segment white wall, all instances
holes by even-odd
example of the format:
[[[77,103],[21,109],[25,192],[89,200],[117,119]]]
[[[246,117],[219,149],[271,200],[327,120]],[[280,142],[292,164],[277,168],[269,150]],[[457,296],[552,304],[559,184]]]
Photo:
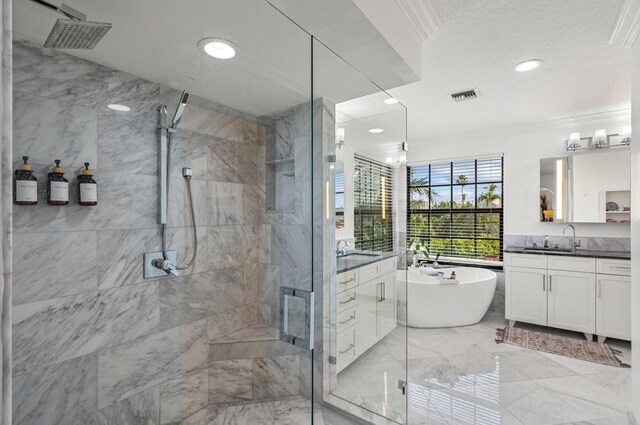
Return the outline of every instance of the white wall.
[[[598,128],[605,128],[610,133],[618,133],[622,126],[629,123],[629,110],[593,116],[554,121],[536,126],[506,129],[498,133],[472,136],[459,136],[446,139],[429,140],[428,142],[410,141],[408,157],[409,164],[414,163],[483,156],[504,153],[504,182],[505,234],[546,235],[561,235],[564,223],[540,223],[539,218],[539,158],[566,155],[564,142],[571,131],[579,131],[585,136],[591,134]],[[576,224],[577,236],[630,237],[630,224]]]
[[[632,363],[637,366],[632,369],[632,387],[634,412],[636,419],[640,419],[640,366],[640,349],[636,349],[640,346],[640,145],[632,143],[631,150],[632,192],[632,214],[631,219],[632,253],[632,345],[636,348],[632,352]],[[632,125],[636,129],[640,129],[640,42],[636,42],[632,48]]]

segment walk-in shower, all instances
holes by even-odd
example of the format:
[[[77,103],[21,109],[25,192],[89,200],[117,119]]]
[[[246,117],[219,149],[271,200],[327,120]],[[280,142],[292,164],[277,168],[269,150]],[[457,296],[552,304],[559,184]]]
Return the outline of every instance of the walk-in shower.
[[[191,218],[191,224],[193,235],[193,251],[191,259],[184,265],[178,265],[174,257],[170,258],[167,248],[167,222],[169,209],[170,177],[173,135],[176,131],[184,113],[189,96],[189,92],[183,91],[178,105],[174,114],[171,124],[167,126],[167,105],[161,105],[157,108],[158,114],[158,124],[157,128],[158,138],[158,191],[159,198],[158,209],[158,221],[161,226],[162,240],[162,256],[151,259],[152,266],[174,276],[178,276],[178,271],[185,270],[193,265],[197,255],[198,243],[197,228],[191,181],[192,175],[192,169],[187,167],[182,168],[182,176],[186,180]]]

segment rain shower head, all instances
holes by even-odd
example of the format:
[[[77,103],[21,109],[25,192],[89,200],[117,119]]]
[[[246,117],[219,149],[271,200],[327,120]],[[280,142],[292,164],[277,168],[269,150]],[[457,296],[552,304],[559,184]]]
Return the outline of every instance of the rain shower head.
[[[171,128],[176,129],[182,117],[190,94],[188,91],[183,91],[180,98],[180,102],[176,110],[172,121]]]
[[[50,9],[58,12],[67,17],[69,19],[58,19],[43,46],[48,47],[70,49],[93,49],[104,36],[111,28],[113,24],[107,23],[87,21],[85,14],[63,3],[59,7],[42,0],[31,0]]]
[[[48,47],[68,49],[93,49],[104,36],[112,27],[111,23],[106,23],[65,19],[58,19],[45,42],[44,47]]]

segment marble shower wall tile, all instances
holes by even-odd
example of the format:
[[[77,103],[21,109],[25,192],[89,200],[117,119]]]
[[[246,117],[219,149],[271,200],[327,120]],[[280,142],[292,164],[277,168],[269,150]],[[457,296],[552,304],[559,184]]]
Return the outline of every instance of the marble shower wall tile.
[[[200,273],[185,277],[173,278],[163,280],[160,284],[160,310],[161,328],[165,329],[232,310],[244,304],[244,294],[243,287],[238,283],[242,281],[242,269],[228,268],[206,273]]]
[[[240,184],[209,181],[207,184],[207,201],[206,210],[208,213],[208,225],[220,225],[242,224],[244,219],[243,200],[243,196],[244,186]]]
[[[207,320],[207,327],[208,341],[210,342],[229,334],[244,328],[248,326],[248,318],[246,308],[242,307],[209,316]]]
[[[239,182],[237,171],[243,172],[243,170],[238,170],[237,151],[238,143],[234,141],[223,140],[210,137],[206,146],[207,150],[207,179],[211,181],[235,183]],[[253,170],[249,171],[244,171],[251,173],[256,171]]]
[[[136,285],[26,304],[15,306],[13,310],[13,344],[14,374],[21,374],[33,369],[60,362],[91,353],[102,347],[122,343],[153,332],[157,328],[160,318],[159,291],[157,282],[143,285]]]
[[[120,345],[102,349],[98,354],[98,403],[101,408],[128,397],[136,393],[177,377],[184,373],[198,368],[207,362],[207,324],[205,320],[195,322],[131,341]]]
[[[75,425],[160,425],[160,420],[159,416],[160,408],[160,388],[157,386],[139,393],[105,408],[96,411],[76,422]]]
[[[13,301],[14,305],[55,298],[92,291],[98,289],[97,256],[97,232],[41,233],[19,233],[14,236],[14,274]]]
[[[238,226],[214,226],[209,228],[207,245],[208,249],[209,270],[214,270],[231,267],[241,267],[248,261],[253,261],[254,254],[258,243],[258,230],[257,226],[236,225]]]
[[[169,205],[167,217],[168,226],[173,227],[183,227],[192,225],[192,219],[189,205],[188,188],[186,181],[183,177],[171,177],[170,182]],[[195,211],[196,223],[199,226],[208,224],[209,216],[209,212],[207,208],[207,199],[208,181],[192,179],[190,183],[192,192]],[[157,219],[156,203],[152,202],[154,222]]]
[[[240,359],[238,360],[227,360],[211,362],[209,370],[210,377],[209,382],[209,401],[213,404],[230,403],[253,399],[253,359]]]
[[[208,398],[209,384],[209,373],[207,364],[166,381],[160,385],[160,424],[174,424],[192,415],[206,407],[209,402]]]
[[[58,364],[39,369],[35,369],[24,375],[14,376],[12,381],[13,397],[13,424],[18,425],[57,424],[69,424],[97,408],[97,401],[96,388],[97,376],[96,355],[89,355]]]
[[[253,396],[255,400],[280,398],[300,394],[300,358],[297,354],[293,356],[284,356],[254,359],[253,370],[253,383],[254,381]]]
[[[14,117],[13,134],[15,147],[14,152],[14,160],[19,161],[23,155],[29,156],[31,163],[54,165],[54,159],[61,159],[62,167],[81,166],[85,162],[89,162],[97,166],[97,111],[78,105],[66,105],[54,100],[32,95],[18,91],[14,91]],[[53,141],[56,147],[50,146]]]
[[[101,111],[98,115],[98,160],[101,170],[151,175],[157,176],[157,136],[154,123],[133,118],[128,115],[117,116]]]

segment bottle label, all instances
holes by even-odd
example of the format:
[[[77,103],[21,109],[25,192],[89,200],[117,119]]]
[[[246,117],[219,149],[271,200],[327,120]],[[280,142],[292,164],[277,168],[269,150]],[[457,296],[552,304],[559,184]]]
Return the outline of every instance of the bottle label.
[[[97,202],[97,185],[93,183],[79,183],[80,189],[80,202]]]
[[[70,201],[69,200],[69,191],[68,182],[64,182],[50,181],[50,201],[66,202]]]
[[[20,180],[16,180],[16,202],[37,202],[37,181]]]

